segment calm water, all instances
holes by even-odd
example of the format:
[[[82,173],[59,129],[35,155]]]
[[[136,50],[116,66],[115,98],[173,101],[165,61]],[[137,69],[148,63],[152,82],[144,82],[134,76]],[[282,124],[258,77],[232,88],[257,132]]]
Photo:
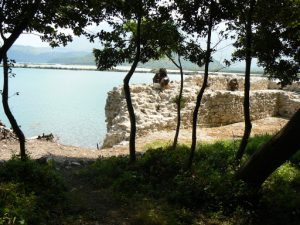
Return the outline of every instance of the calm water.
[[[10,97],[9,102],[16,119],[21,126],[27,138],[38,135],[52,133],[58,137],[60,143],[77,146],[95,148],[97,143],[101,144],[106,133],[105,112],[104,110],[107,94],[114,87],[122,84],[123,78],[126,73],[120,72],[79,71],[67,70],[37,69],[25,69],[17,68],[12,71],[16,73],[16,77],[10,79]],[[152,83],[153,74],[149,73],[137,73],[133,75],[132,83]],[[0,104],[0,119],[8,126],[8,121]],[[2,88],[3,81],[2,72],[2,68],[0,68],[0,91]],[[170,80],[179,80],[179,75],[172,75]],[[15,92],[21,92],[18,96],[14,95]]]

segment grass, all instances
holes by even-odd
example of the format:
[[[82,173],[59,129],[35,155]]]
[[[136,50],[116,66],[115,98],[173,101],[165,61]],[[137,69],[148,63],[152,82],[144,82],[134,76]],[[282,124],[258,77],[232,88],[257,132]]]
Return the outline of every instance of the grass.
[[[128,156],[105,158],[100,158],[93,164],[80,169],[76,168],[70,170],[62,169],[58,170],[52,165],[39,165],[32,161],[24,163],[14,159],[4,164],[1,169],[0,178],[0,194],[4,197],[0,204],[2,224],[30,224],[34,220],[38,224],[97,224],[167,225],[200,224],[216,225],[243,224],[279,224],[300,224],[300,185],[299,158],[297,154],[270,176],[259,191],[250,189],[242,182],[235,179],[234,157],[235,151],[234,142],[223,141],[210,144],[199,144],[195,156],[194,166],[190,172],[185,170],[186,162],[189,152],[189,146],[179,145],[175,151],[165,144],[162,148],[158,143],[153,143],[145,154],[139,156],[136,164],[128,165]],[[244,160],[270,138],[269,136],[258,136],[250,139]],[[9,223],[15,219],[18,223]],[[53,205],[49,211],[49,204]],[[25,178],[23,174],[30,175]],[[39,210],[39,214],[33,213]]]

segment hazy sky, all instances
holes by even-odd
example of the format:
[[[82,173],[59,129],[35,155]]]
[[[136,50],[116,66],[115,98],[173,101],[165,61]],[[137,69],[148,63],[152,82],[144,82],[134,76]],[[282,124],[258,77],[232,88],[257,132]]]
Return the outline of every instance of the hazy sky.
[[[86,37],[83,36],[79,37],[74,37],[74,38],[73,42],[69,43],[66,48],[69,50],[86,51],[87,51],[91,52],[93,48],[99,48],[100,45],[98,41],[98,43],[90,43],[87,39]],[[230,57],[233,51],[234,50],[232,46],[230,45],[232,41],[230,40],[222,40],[222,41],[217,47],[218,51],[212,56],[218,61],[223,62],[225,58],[226,59],[230,59]],[[40,40],[39,36],[30,34],[22,34],[15,44],[18,45],[23,45],[37,47],[49,47],[48,43],[44,42]],[[111,29],[108,24],[102,23],[99,27],[93,26],[88,27],[87,30],[92,32],[96,32],[102,29],[106,30],[110,30]],[[219,41],[218,32],[226,27],[222,23],[213,34],[212,39],[212,46],[213,46]],[[201,43],[204,49],[206,47],[205,38]],[[72,31],[66,31],[70,33]]]
[[[17,45],[23,45],[37,47],[49,47],[49,44],[46,42],[42,42],[40,38],[38,36],[30,34],[22,34],[19,38],[15,43]],[[86,51],[90,51],[98,45],[94,43],[90,43],[85,37],[74,37],[72,42],[68,44],[67,48],[69,48],[73,50],[77,50],[81,51],[82,50]]]
[[[86,37],[82,36],[81,37],[73,36],[73,41],[65,47],[71,50],[86,51],[92,51],[93,48],[95,48],[99,47],[99,44],[95,43],[90,43],[88,39]],[[18,45],[24,45],[36,47],[49,47],[48,43],[46,42],[42,42],[39,36],[30,34],[22,34],[18,39],[15,44]],[[110,29],[108,25],[105,23],[101,23],[99,27],[98,27],[94,25],[90,26],[85,29],[86,30],[90,32],[94,32],[94,33],[102,29],[106,30]],[[63,29],[64,33],[68,34],[72,34],[72,30]]]

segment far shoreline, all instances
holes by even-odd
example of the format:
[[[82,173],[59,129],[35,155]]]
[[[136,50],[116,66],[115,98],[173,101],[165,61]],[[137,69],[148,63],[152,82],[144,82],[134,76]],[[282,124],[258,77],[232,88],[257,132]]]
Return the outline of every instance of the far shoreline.
[[[96,66],[92,65],[67,64],[46,64],[40,63],[42,64],[34,63],[15,63],[13,68],[36,69],[47,69],[64,70],[85,71],[99,71]],[[233,70],[223,71],[219,70],[221,71],[209,71],[211,75],[231,74],[235,74],[240,76],[244,76],[244,72],[240,70]],[[131,69],[130,68],[129,66],[118,66],[110,70],[105,70],[108,72],[127,72]],[[136,69],[135,73],[155,73],[155,71],[159,68],[155,69],[152,69],[140,67]],[[184,70],[184,75],[195,75],[200,73],[204,73],[204,71],[203,70],[195,71],[188,70]],[[167,70],[170,75],[174,74],[176,75],[180,74],[180,70],[167,69]],[[254,71],[253,70],[252,75],[259,76],[263,76],[263,72],[261,71]],[[4,67],[1,64],[0,67]]]

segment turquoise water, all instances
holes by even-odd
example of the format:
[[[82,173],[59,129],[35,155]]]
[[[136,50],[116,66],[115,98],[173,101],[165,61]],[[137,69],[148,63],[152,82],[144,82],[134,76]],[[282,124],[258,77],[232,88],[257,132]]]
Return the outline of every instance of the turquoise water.
[[[70,145],[95,148],[97,143],[101,144],[106,133],[105,113],[104,110],[107,94],[113,87],[122,85],[123,77],[127,74],[123,72],[78,71],[70,70],[36,69],[28,69],[16,68],[12,71],[16,74],[16,77],[10,79],[10,97],[9,102],[14,115],[25,134],[27,138],[38,135],[52,133],[57,137],[60,143]],[[131,83],[152,83],[153,74],[149,73],[136,73],[133,77]],[[5,115],[1,104],[0,111],[0,120],[9,126]],[[1,91],[3,82],[2,69],[1,67],[0,83]],[[170,80],[179,80],[179,75],[172,75]],[[13,95],[18,91],[20,95]]]

